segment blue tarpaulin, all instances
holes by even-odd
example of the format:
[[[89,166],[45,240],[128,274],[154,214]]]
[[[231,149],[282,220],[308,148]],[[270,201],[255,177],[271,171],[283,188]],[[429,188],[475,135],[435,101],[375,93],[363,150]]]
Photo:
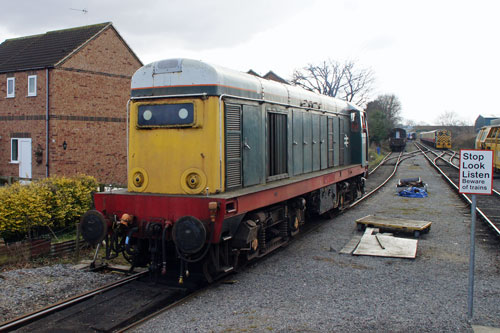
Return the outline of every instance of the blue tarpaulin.
[[[421,198],[426,197],[429,195],[424,187],[408,187],[408,188],[399,192],[398,195],[401,196],[413,198]]]

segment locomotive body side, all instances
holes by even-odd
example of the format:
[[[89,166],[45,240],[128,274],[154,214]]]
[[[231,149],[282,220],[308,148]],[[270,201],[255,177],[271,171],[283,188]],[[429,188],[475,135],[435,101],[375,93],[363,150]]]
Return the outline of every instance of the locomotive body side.
[[[419,133],[420,141],[423,143],[433,147],[436,147],[436,131],[431,131],[427,132],[423,132]]]
[[[500,125],[492,125],[490,126],[486,126],[481,128],[476,138],[475,143],[475,149],[486,150],[490,150],[494,151],[494,169],[496,172],[500,172]]]
[[[137,71],[132,80],[132,96],[129,109],[128,164],[128,190],[95,194],[95,210],[82,218],[83,225],[98,225],[109,234],[107,253],[123,253],[135,265],[149,265],[152,271],[165,273],[168,266],[180,267],[180,282],[188,273],[188,265],[200,264],[207,280],[233,269],[239,261],[262,256],[287,242],[305,221],[306,208],[310,214],[321,214],[340,208],[362,195],[367,167],[367,149],[368,131],[364,112],[355,106],[345,102],[272,81],[187,59],[170,59],[145,66]]]

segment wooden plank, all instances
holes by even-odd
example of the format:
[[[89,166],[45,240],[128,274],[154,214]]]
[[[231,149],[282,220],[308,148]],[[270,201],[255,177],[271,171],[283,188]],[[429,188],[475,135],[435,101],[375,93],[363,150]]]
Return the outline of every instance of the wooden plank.
[[[357,220],[356,221],[357,224],[361,224],[368,225],[385,229],[402,229],[412,231],[421,231],[426,229],[431,226],[432,222],[428,221],[413,220],[397,218],[369,215],[364,217]]]
[[[378,256],[387,257],[408,258],[412,259],[416,257],[416,255],[418,240],[402,238],[398,238],[382,234],[378,234],[372,235],[372,230],[368,230],[362,237],[356,249],[353,253],[355,255],[359,255]],[[383,244],[383,249],[381,245],[381,244]]]
[[[356,234],[340,251],[341,254],[352,254],[352,253],[355,249],[359,243],[362,237],[362,235]]]

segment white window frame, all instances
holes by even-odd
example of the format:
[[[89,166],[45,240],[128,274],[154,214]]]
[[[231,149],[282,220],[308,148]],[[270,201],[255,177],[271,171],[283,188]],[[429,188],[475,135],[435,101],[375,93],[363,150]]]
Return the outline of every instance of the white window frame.
[[[5,97],[10,98],[14,98],[15,96],[15,77],[11,77],[7,78],[7,90],[6,88],[7,96]],[[9,94],[9,82],[12,82],[12,93]]]
[[[28,96],[37,96],[37,75],[29,75],[28,78]],[[30,84],[29,84],[31,79],[34,79],[34,91],[30,91],[29,86],[30,88]]]
[[[11,143],[10,147],[11,153],[11,159],[10,163],[15,164],[19,164],[19,143],[20,139],[18,138],[11,138]],[[13,152],[13,144],[14,140],[17,141],[17,159],[14,159]]]

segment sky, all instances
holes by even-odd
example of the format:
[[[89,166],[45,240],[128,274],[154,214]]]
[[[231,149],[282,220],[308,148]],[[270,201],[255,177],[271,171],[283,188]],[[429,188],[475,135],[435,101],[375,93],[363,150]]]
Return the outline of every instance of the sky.
[[[402,118],[422,124],[435,124],[440,114],[453,111],[459,119],[471,124],[480,115],[487,116],[500,115],[499,103],[493,98],[499,94],[500,62],[500,18],[500,1],[492,0],[422,0],[418,1],[400,0],[157,0],[150,1],[109,0],[21,0],[2,3],[0,14],[0,41],[11,38],[43,33],[49,31],[110,21],[144,64],[163,59],[183,57],[200,60],[245,72],[251,69],[262,75],[271,70],[286,79],[290,79],[294,70],[330,59],[342,62],[352,60],[361,68],[369,68],[375,73],[375,81],[371,95],[373,99],[382,94],[395,94],[402,104]]]

